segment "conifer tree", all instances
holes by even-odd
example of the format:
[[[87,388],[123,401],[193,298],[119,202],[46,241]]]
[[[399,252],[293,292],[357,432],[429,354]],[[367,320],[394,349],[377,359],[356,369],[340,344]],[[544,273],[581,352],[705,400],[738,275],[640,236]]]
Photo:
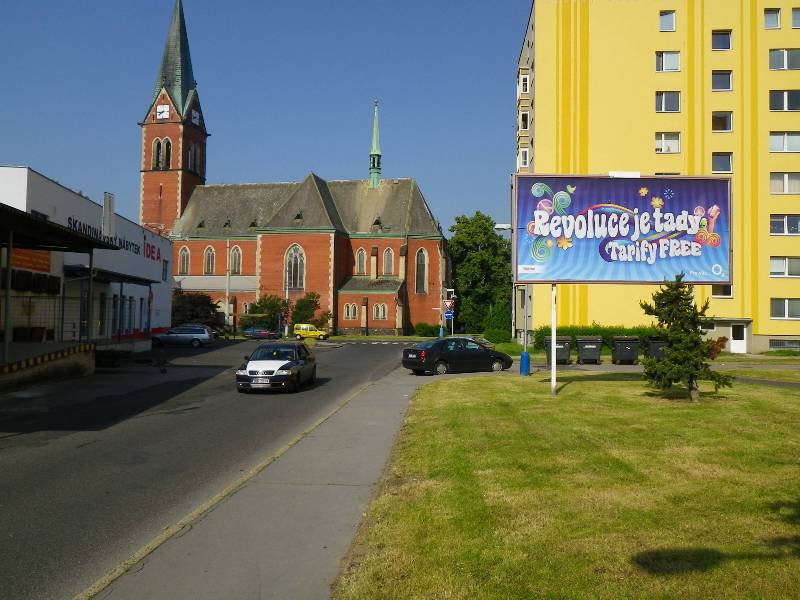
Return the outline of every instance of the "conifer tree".
[[[715,359],[727,338],[715,340],[703,338],[702,325],[707,321],[706,314],[709,307],[708,299],[699,309],[694,301],[692,294],[692,286],[683,282],[684,274],[679,274],[674,281],[663,284],[659,290],[653,294],[653,303],[640,302],[641,307],[647,315],[655,316],[657,324],[667,342],[663,359],[644,358],[643,362],[645,369],[645,377],[651,385],[663,390],[670,389],[674,384],[682,382],[687,386],[692,400],[697,400],[699,396],[698,381],[703,380],[711,380],[717,391],[721,387],[732,386],[732,377],[711,370],[707,360]]]

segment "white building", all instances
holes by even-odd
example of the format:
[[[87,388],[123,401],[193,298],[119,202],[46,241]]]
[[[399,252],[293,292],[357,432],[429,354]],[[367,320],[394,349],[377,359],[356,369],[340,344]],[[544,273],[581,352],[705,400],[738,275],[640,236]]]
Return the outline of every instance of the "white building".
[[[95,250],[93,255],[16,249],[12,255],[15,304],[13,323],[19,331],[30,327],[37,338],[44,332],[44,339],[57,341],[97,340],[100,346],[148,339],[151,333],[163,331],[170,326],[172,277],[169,261],[172,254],[172,242],[115,213],[111,195],[100,205],[27,167],[0,167],[0,202],[41,218],[116,246],[118,250]],[[63,284],[57,294],[52,283],[59,277]],[[91,331],[86,331],[90,317],[94,324]],[[90,262],[94,275],[90,285],[89,275]],[[91,287],[92,307],[86,301]],[[31,272],[19,276],[15,272]]]

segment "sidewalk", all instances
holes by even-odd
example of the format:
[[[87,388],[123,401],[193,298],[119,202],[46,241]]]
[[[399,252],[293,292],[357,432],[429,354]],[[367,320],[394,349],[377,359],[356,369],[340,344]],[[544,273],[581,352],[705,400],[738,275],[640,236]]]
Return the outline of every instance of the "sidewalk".
[[[335,578],[383,470],[415,388],[431,379],[412,376],[406,369],[397,369],[380,381],[360,391],[347,404],[289,448],[255,477],[128,570],[124,575],[95,597],[100,599],[243,600],[271,598],[290,599],[328,599]]]

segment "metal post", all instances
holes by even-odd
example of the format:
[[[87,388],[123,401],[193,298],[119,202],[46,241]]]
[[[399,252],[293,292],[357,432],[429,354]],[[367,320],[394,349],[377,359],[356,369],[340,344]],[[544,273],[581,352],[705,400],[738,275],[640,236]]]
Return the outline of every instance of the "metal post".
[[[522,294],[523,302],[521,303],[524,313],[524,321],[523,344],[524,348],[523,351],[527,353],[528,347],[528,305],[527,290],[527,286],[522,287],[523,296]]]
[[[551,395],[554,396],[556,395],[556,341],[557,317],[556,310],[557,295],[556,294],[556,285],[554,282],[551,286],[551,351],[550,355],[551,359]]]
[[[6,256],[6,275],[4,284],[5,288],[4,315],[4,329],[3,352],[3,360],[4,364],[10,363],[10,342],[12,334],[11,327],[11,256],[13,249],[13,231],[9,231],[8,238],[8,242]]]
[[[230,324],[229,322],[230,318],[230,260],[231,256],[230,251],[230,239],[226,237],[226,276],[225,299],[225,323],[226,329]]]
[[[121,340],[122,334],[124,326],[125,310],[125,303],[123,294],[124,292],[124,283],[120,280],[119,296],[118,319],[119,323],[118,324],[117,334],[118,342],[122,341]]]
[[[90,248],[89,253],[89,273],[88,288],[87,325],[87,341],[91,342],[93,338],[93,293],[94,289],[93,280],[93,270],[94,258],[93,249]]]

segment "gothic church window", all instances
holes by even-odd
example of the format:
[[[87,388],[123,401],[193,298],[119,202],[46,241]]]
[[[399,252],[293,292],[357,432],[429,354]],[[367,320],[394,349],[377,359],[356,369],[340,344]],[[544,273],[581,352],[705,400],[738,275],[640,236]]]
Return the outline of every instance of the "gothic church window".
[[[287,289],[300,290],[304,290],[305,270],[305,257],[304,252],[300,246],[296,244],[289,248],[286,255],[285,264],[285,286]]]
[[[162,167],[162,143],[160,139],[155,139],[153,145],[153,157],[152,166],[153,170],[160,170]]]
[[[391,248],[387,248],[384,253],[384,275],[393,275],[393,252]]]
[[[189,275],[189,257],[190,259],[189,251],[187,247],[182,247],[179,254],[179,275]]]
[[[209,247],[205,249],[204,258],[204,275],[213,275],[215,271],[215,254],[213,248]]]
[[[423,249],[420,249],[416,255],[416,293],[427,293],[427,255]]]
[[[241,275],[241,269],[242,255],[241,250],[238,246],[234,246],[231,250],[230,261],[230,273],[233,275]]]
[[[163,163],[162,168],[165,170],[169,170],[171,167],[171,161],[172,147],[170,139],[166,139],[163,143]]]
[[[366,271],[366,251],[362,248],[357,251],[356,258],[356,275],[365,275]]]

